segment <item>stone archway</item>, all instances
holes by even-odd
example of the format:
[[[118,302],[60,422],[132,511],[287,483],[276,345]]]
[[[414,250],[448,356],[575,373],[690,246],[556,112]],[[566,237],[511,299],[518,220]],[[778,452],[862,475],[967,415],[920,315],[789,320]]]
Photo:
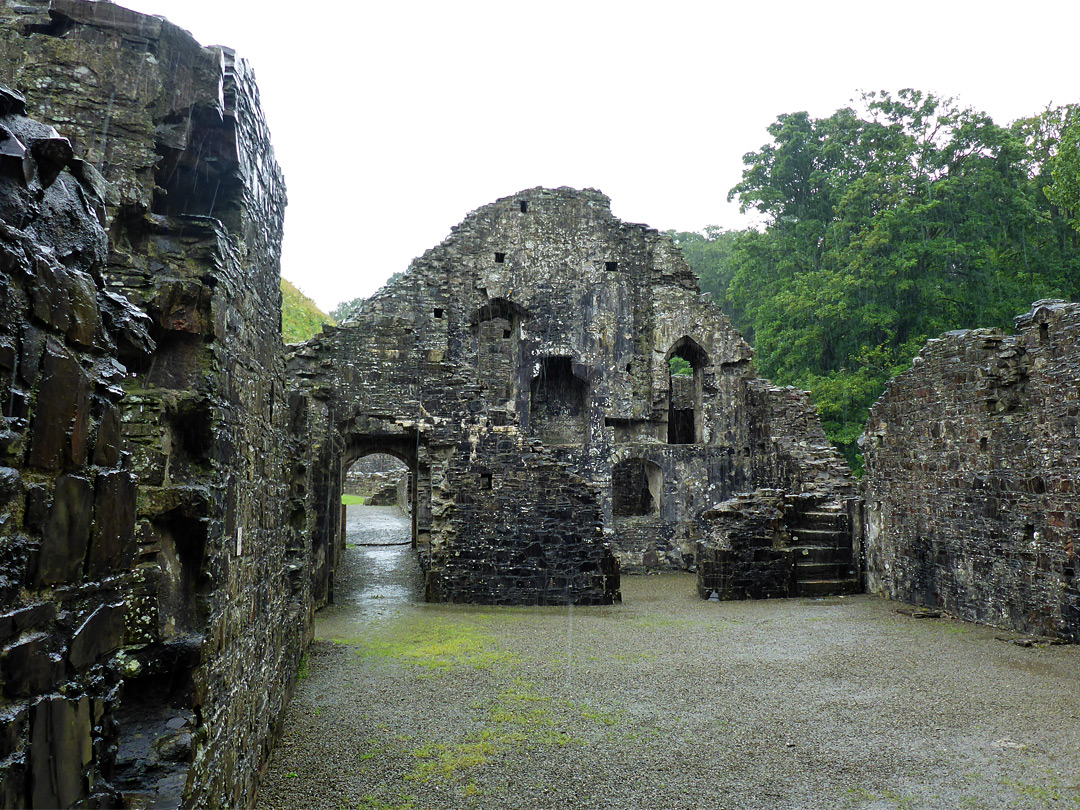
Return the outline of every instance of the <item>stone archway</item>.
[[[420,550],[419,535],[420,518],[422,511],[429,519],[430,511],[422,507],[422,500],[419,496],[421,489],[421,478],[419,461],[420,453],[418,434],[414,433],[382,434],[351,434],[345,438],[345,446],[341,458],[341,472],[343,480],[349,469],[354,463],[365,457],[380,454],[392,457],[404,464],[409,476],[408,493],[408,503],[411,522],[412,548]],[[342,513],[342,531],[344,531],[344,511]],[[429,476],[425,476],[425,480],[430,481]],[[425,519],[422,525],[428,525]]]

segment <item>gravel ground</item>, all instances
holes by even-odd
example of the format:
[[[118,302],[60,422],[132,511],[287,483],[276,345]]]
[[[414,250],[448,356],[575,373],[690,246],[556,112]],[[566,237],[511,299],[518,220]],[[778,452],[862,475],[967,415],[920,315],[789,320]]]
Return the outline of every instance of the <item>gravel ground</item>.
[[[697,599],[692,575],[625,577],[623,605],[587,608],[498,608],[421,604],[421,578],[408,546],[380,547],[353,545],[408,540],[408,523],[395,509],[350,508],[349,545],[337,583],[338,604],[319,613],[308,669],[289,708],[283,738],[263,779],[258,808],[601,808],[671,810],[686,808],[1080,808],[1080,649],[1073,646],[1022,647],[997,640],[1000,631],[948,619],[916,619],[896,613],[899,606],[873,596],[718,603]]]

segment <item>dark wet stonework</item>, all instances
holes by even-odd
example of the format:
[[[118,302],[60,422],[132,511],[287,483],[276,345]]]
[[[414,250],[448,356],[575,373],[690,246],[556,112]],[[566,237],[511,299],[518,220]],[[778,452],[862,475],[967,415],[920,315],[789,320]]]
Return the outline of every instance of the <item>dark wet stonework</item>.
[[[808,394],[757,377],[751,347],[706,296],[669,234],[618,219],[599,190],[531,188],[476,209],[341,324],[298,346],[282,346],[279,261],[286,194],[250,67],[227,47],[205,47],[166,20],[87,0],[19,0],[0,9],[0,807],[240,807],[252,804],[299,678],[287,743],[262,794],[269,806],[456,807],[1035,807],[1077,804],[1077,651],[1015,634],[1080,641],[1080,443],[1080,304],[1045,299],[1017,319],[1015,334],[978,328],[933,339],[873,408],[864,443],[867,475],[858,485],[826,437]],[[343,491],[407,507],[408,514],[360,510],[367,528],[343,531]],[[845,595],[867,588],[919,606],[902,618],[887,601]],[[349,490],[366,468],[380,486]],[[997,632],[954,622],[948,613],[996,626]]]
[[[1080,648],[1073,646],[1019,647],[996,640],[1000,632],[948,618],[914,618],[897,603],[871,596],[724,602],[701,601],[690,573],[625,577],[623,604],[600,607],[495,608],[396,601],[389,591],[417,577],[407,545],[398,555],[406,570],[359,573],[368,546],[345,548],[337,605],[320,613],[306,676],[287,711],[285,733],[261,788],[258,808],[583,808],[670,810],[710,808],[1067,808],[1080,802],[1080,714],[1075,697]],[[389,539],[387,512],[349,509],[370,522],[349,528],[348,543]]]

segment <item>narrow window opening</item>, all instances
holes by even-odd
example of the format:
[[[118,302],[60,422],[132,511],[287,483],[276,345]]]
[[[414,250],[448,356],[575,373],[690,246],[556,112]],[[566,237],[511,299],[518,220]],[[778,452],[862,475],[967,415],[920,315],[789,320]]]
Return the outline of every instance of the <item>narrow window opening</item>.
[[[502,333],[503,338],[506,339],[510,338],[512,334],[512,330],[510,329],[504,329]]]
[[[691,408],[676,408],[670,411],[668,430],[669,444],[695,444],[695,411]]]
[[[618,267],[618,261],[606,261],[605,264],[605,270],[611,272],[617,271]]]
[[[1049,337],[1049,329],[1048,324],[1044,322],[1040,324],[1039,329],[1039,340],[1040,344],[1047,344]]]
[[[493,477],[491,472],[483,472],[480,477],[480,490],[492,490],[492,483]]]
[[[494,259],[495,263],[505,263],[505,252],[495,252]]]
[[[695,444],[703,441],[703,371],[708,362],[705,352],[687,335],[678,341],[668,353],[668,436],[668,444]]]
[[[979,442],[980,450],[984,452],[988,450],[988,437],[982,437]]]
[[[521,200],[523,201],[519,201],[519,208],[521,213],[527,213],[527,201]]]
[[[434,308],[433,312],[436,319],[442,319],[444,316],[444,308]]]

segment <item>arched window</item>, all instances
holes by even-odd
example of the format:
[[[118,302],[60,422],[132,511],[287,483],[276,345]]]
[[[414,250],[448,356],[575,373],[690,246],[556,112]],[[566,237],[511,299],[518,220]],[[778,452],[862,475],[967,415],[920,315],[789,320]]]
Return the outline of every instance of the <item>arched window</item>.
[[[472,321],[476,342],[475,351],[478,381],[485,388],[489,406],[512,408],[518,393],[518,374],[520,365],[519,332],[526,313],[520,306],[506,299],[496,298],[487,301],[477,309]]]
[[[668,419],[668,444],[694,444],[702,442],[703,430],[702,395],[703,371],[708,362],[708,357],[702,348],[689,336],[684,336],[673,345],[666,356],[668,379],[669,408]]]

